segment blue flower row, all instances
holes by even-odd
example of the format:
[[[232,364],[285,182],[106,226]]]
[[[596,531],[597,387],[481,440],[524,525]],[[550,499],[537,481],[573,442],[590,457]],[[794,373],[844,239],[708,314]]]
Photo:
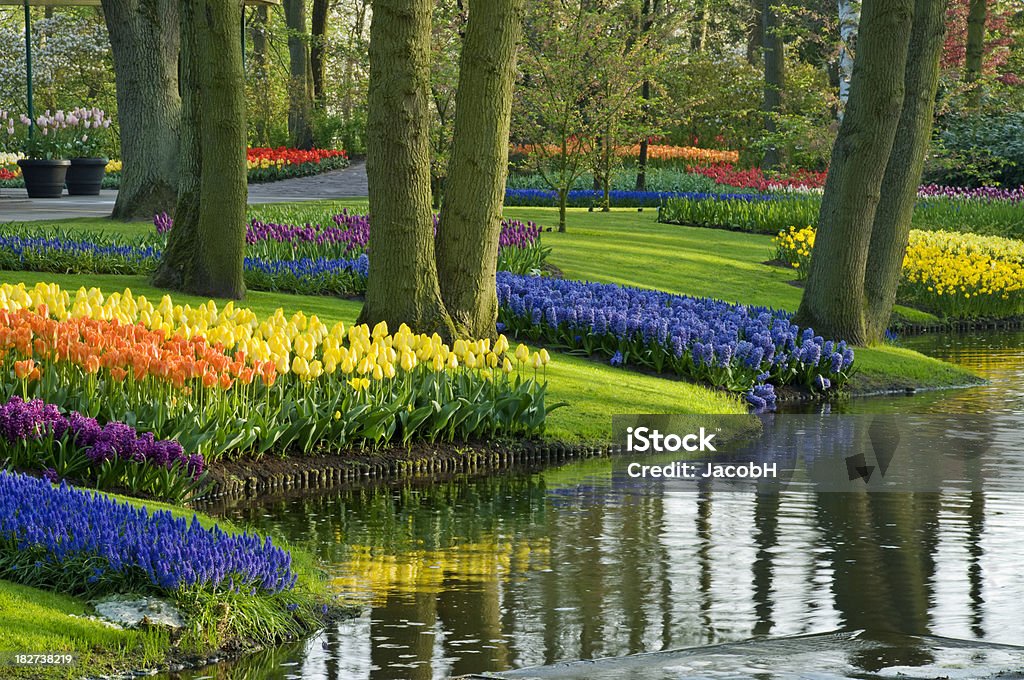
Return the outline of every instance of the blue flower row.
[[[737,200],[751,202],[786,200],[787,196],[774,194],[741,193],[683,192],[641,191],[610,191],[610,201],[612,206],[625,207],[657,207],[670,198],[679,198],[693,200]],[[552,190],[534,189],[506,189],[505,206],[538,206],[557,207],[559,203],[558,193]],[[590,207],[600,204],[604,199],[604,192],[591,190],[570,190],[566,203],[570,207]]]
[[[54,271],[76,273],[122,274],[151,272],[162,256],[162,248],[154,245],[124,245],[108,240],[82,240],[56,236],[0,234],[0,268],[36,271]],[[323,258],[275,259],[259,257],[246,257],[244,263],[247,285],[253,288],[307,293],[349,295],[365,291],[369,262],[366,253],[353,258]]]
[[[87,561],[93,572],[81,577],[91,583],[102,581],[143,580],[159,591],[172,591],[183,587],[257,589],[273,594],[293,588],[297,578],[291,566],[291,554],[254,534],[228,534],[216,527],[206,530],[194,516],[191,522],[163,510],[149,514],[144,507],[136,507],[107,496],[76,489],[64,484],[55,488],[47,480],[0,471],[0,563],[13,570],[66,565],[77,570]],[[19,580],[16,574],[0,573],[0,578]],[[22,566],[17,556],[22,555],[31,562]]]
[[[611,284],[603,284],[498,273],[499,319],[506,329],[538,341],[609,358],[614,365],[630,364],[694,379],[745,394],[754,407],[770,406],[775,394],[771,386],[798,384],[820,391],[842,386],[848,377],[855,355],[845,342],[827,340],[792,323],[788,312],[767,308],[732,304],[708,298],[697,298]]]

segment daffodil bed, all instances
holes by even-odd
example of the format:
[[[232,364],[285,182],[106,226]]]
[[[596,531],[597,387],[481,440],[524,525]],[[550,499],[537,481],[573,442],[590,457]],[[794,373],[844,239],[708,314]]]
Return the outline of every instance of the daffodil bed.
[[[898,292],[898,301],[955,319],[984,318],[1008,318],[1024,315],[1024,242],[1000,237],[939,231],[912,230],[903,266],[903,273]],[[790,227],[787,231],[780,232],[774,241],[778,258],[796,269],[800,278],[806,277],[814,244],[815,229]]]
[[[0,379],[6,394],[20,393],[104,421],[124,420],[160,438],[178,440],[186,452],[202,454],[208,464],[224,456],[260,455],[269,451],[307,454],[318,451],[414,440],[463,440],[492,435],[532,435],[542,432],[550,406],[545,404],[547,351],[530,353],[524,344],[512,352],[506,339],[455,342],[451,349],[437,336],[414,334],[404,325],[391,334],[385,323],[372,328],[335,323],[330,329],[315,316],[277,314],[261,319],[247,309],[228,304],[220,308],[212,301],[197,308],[176,305],[168,295],[155,304],[129,290],[107,296],[95,288],[70,294],[55,285],[1,285],[0,290]]]

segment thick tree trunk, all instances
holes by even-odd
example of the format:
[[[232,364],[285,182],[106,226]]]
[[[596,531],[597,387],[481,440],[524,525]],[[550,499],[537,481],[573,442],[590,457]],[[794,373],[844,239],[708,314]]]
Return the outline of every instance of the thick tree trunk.
[[[173,210],[177,196],[179,135],[181,112],[178,78],[179,29],[177,0],[103,0],[102,7],[110,38],[114,66],[123,167],[120,187],[112,215],[119,219],[150,218],[156,213]]]
[[[886,169],[903,105],[908,47],[915,0],[864,0],[850,96],[842,124],[833,148],[829,174],[826,183],[808,281],[797,316],[797,323],[812,327],[820,334],[862,344],[870,340],[866,320],[867,307],[864,290],[865,272],[872,227]]]
[[[437,260],[442,296],[459,336],[466,337],[492,337],[495,333],[498,307],[495,282],[501,218],[508,166],[508,145],[517,48],[522,24],[523,0],[491,0],[471,3],[461,55],[451,154],[438,240]]]
[[[311,75],[309,60],[309,44],[306,23],[305,0],[283,0],[288,37],[289,65],[289,98],[288,131],[292,146],[303,149],[311,148],[313,144],[311,121],[312,101]]]
[[[239,299],[245,294],[243,267],[245,245],[246,181],[246,160],[245,99],[241,53],[238,47],[239,4],[220,0],[181,0],[182,72],[184,98],[182,148],[182,177],[174,224],[163,259],[154,276],[154,284],[204,296]]]
[[[782,95],[785,84],[784,53],[784,43],[779,33],[780,23],[774,0],[764,0],[762,10],[763,31],[764,91],[763,110],[765,114],[764,123],[767,134],[774,134],[777,129],[776,115],[782,111]],[[777,148],[770,145],[766,150],[762,162],[762,168],[771,169],[780,165],[782,159]]]
[[[312,79],[313,105],[323,108],[325,99],[324,79],[325,73],[325,55],[327,42],[328,12],[329,4],[328,0],[313,0],[311,18],[310,66]]]
[[[372,260],[365,301],[359,322],[374,324],[385,320],[393,331],[403,322],[419,332],[437,332],[446,337],[454,337],[454,327],[442,301],[437,274],[430,188],[430,117],[429,113],[430,49],[432,5],[431,0],[375,0],[372,6],[366,164],[371,221],[369,248]]]
[[[874,218],[865,276],[865,291],[868,309],[867,328],[869,341],[880,341],[884,335],[894,306],[909,236],[911,219],[932,130],[940,61],[945,37],[945,16],[947,0],[916,0],[914,23],[910,39],[905,80],[905,96],[894,142],[882,184],[883,190]]]
[[[965,62],[963,77],[964,82],[971,84],[976,84],[982,75],[984,52],[984,39],[986,30],[987,8],[987,0],[969,0],[969,8],[967,22],[967,36]],[[976,106],[980,98],[977,87],[971,92],[971,104]]]

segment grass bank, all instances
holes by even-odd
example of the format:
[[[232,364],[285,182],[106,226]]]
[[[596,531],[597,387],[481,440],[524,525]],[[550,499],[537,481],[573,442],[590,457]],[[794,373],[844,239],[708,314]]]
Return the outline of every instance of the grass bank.
[[[7,658],[0,660],[0,677],[17,679],[42,678],[73,678],[145,669],[226,653],[239,653],[254,646],[254,641],[229,635],[224,632],[239,624],[229,617],[250,616],[261,611],[261,604],[254,600],[246,607],[209,607],[204,603],[186,608],[178,604],[189,616],[190,624],[175,639],[164,629],[131,630],[116,628],[95,618],[91,606],[83,599],[0,579],[0,655],[21,654],[72,654],[77,658],[73,665],[44,668],[25,666],[3,666]],[[329,597],[327,584],[311,554],[273,537],[275,544],[290,550],[293,568],[298,576],[296,599],[309,596],[327,602]],[[176,516],[191,519],[194,514],[205,528],[216,526],[228,533],[240,533],[242,529],[228,521],[215,519],[185,508],[154,502],[115,496],[118,500],[145,507],[150,511],[167,510]],[[267,620],[253,622],[253,626],[267,626]]]

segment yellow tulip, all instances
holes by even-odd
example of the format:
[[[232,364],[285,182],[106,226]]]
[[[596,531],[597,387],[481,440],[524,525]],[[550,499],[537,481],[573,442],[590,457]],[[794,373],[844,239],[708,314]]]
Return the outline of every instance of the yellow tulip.
[[[530,355],[529,348],[523,344],[519,344],[515,352],[515,358],[520,362],[525,364],[528,360]]]

